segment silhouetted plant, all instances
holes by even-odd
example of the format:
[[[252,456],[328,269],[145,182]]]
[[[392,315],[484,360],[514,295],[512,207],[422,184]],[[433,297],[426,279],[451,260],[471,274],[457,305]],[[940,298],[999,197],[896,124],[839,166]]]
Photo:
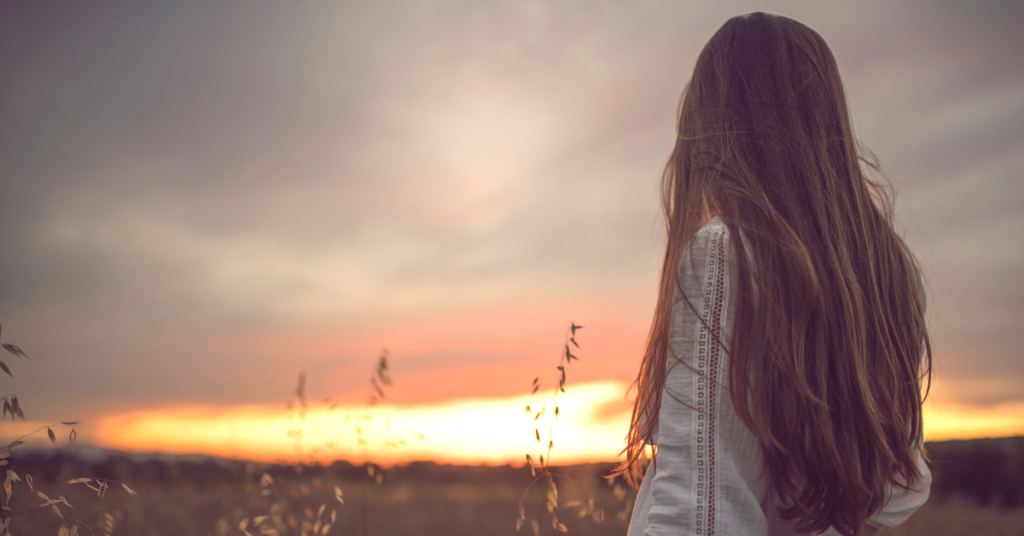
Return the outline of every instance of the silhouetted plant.
[[[576,331],[583,328],[572,322],[566,333],[564,350],[561,354],[557,368],[558,374],[557,388],[553,390],[550,407],[554,408],[549,412],[547,403],[542,404],[539,410],[535,410],[533,402],[525,407],[526,414],[532,417],[534,425],[534,439],[542,452],[536,458],[529,453],[526,454],[526,461],[534,479],[524,492],[519,502],[519,517],[516,523],[517,533],[528,522],[535,536],[539,536],[546,525],[545,519],[549,520],[553,529],[562,532],[568,532],[566,526],[559,521],[557,513],[559,507],[558,486],[555,479],[574,482],[587,490],[589,497],[586,503],[579,501],[571,501],[563,505],[561,509],[577,508],[579,517],[591,516],[594,523],[602,523],[604,516],[604,510],[595,506],[595,494],[586,486],[552,470],[551,461],[551,453],[554,446],[554,434],[556,422],[561,413],[558,398],[559,393],[564,393],[567,378],[566,371],[573,361],[579,358],[572,353],[572,347],[580,348],[575,338]],[[545,489],[537,518],[528,519],[524,502],[529,491],[538,483],[542,483]],[[541,390],[541,381],[539,376],[533,380],[531,388],[531,398]],[[541,429],[542,424],[547,424],[546,445],[543,439]],[[546,416],[548,422],[541,421]]]
[[[337,520],[337,511],[332,508],[328,515],[326,502],[322,502],[314,513],[313,507],[299,505],[299,499],[310,496],[310,487],[305,483],[290,483],[290,489],[283,489],[268,472],[262,472],[254,484],[250,478],[259,472],[255,464],[247,464],[246,469],[246,493],[258,493],[259,499],[251,501],[266,509],[264,514],[243,518],[238,525],[238,530],[247,536],[255,536],[253,532],[266,536],[284,536],[295,533],[299,536],[323,536],[329,533]],[[334,486],[335,500],[344,505],[341,488]],[[223,534],[229,534],[227,522],[222,519],[217,531]]]
[[[305,431],[304,423],[308,406],[305,396],[305,377],[304,373],[300,373],[297,386],[295,390],[296,402],[290,402],[287,406],[288,411],[295,410],[294,414],[289,415],[289,420],[294,421],[294,427],[287,429],[288,436],[296,441],[296,453],[299,458],[303,457],[302,448],[302,444]],[[301,460],[296,463],[297,470],[301,473]]]
[[[3,501],[0,505],[0,534],[7,536],[12,535],[12,517],[16,509],[14,505],[14,484],[21,481],[43,502],[39,507],[50,507],[54,513],[61,521],[58,531],[58,536],[77,536],[80,525],[94,533],[98,531],[86,523],[61,511],[62,506],[74,508],[62,494],[52,499],[41,489],[36,489],[31,474],[25,474],[24,480],[16,473],[11,462],[11,455],[16,448],[24,444],[26,439],[45,430],[50,441],[56,446],[58,441],[54,428],[70,428],[68,439],[69,445],[73,449],[77,434],[73,427],[79,421],[63,421],[45,425],[20,437],[0,448],[0,467],[7,467],[5,480]],[[98,498],[103,498],[111,483],[119,484],[130,495],[137,494],[127,484],[113,480],[88,477],[68,480],[65,484],[82,484],[97,492]],[[12,393],[3,396],[3,413],[1,419],[6,419],[9,415],[12,421],[19,419],[25,421],[24,412],[16,395]],[[107,536],[112,533],[114,518],[107,513],[98,528]],[[15,344],[3,343],[3,348],[17,357],[28,360],[28,355]],[[13,379],[13,374],[7,364],[0,360],[0,369]]]
[[[392,386],[388,363],[389,353],[386,348],[381,351],[374,371],[369,380],[370,388],[367,404],[361,413],[345,415],[344,424],[352,423],[362,452],[362,463],[363,469],[360,489],[361,493],[360,532],[363,536],[368,535],[369,513],[369,490],[371,481],[380,487],[383,483],[384,471],[375,460],[388,449],[407,445],[408,441],[402,438],[386,437],[378,444],[374,446],[370,431],[371,424],[378,419],[372,410],[378,403],[386,398],[386,389]],[[421,433],[417,432],[410,435],[422,441],[426,437]]]
[[[382,485],[384,473],[375,463],[376,456],[391,446],[396,446],[400,444],[386,442],[377,453],[371,454],[370,447],[369,424],[376,419],[370,409],[386,397],[384,388],[392,385],[387,363],[388,351],[383,349],[376,366],[374,374],[370,378],[371,391],[368,398],[368,403],[363,412],[354,416],[346,414],[345,423],[353,421],[358,443],[362,449],[364,471],[360,483],[361,499],[360,522],[360,533],[365,536],[368,534],[369,515],[369,480],[372,479],[378,486]],[[401,444],[405,444],[403,439]]]
[[[384,470],[377,464],[377,457],[390,448],[406,445],[407,441],[401,438],[386,438],[378,444],[374,444],[370,431],[370,424],[376,420],[373,409],[380,401],[386,398],[386,389],[392,385],[388,364],[388,351],[383,348],[369,382],[370,390],[363,411],[346,415],[343,421],[344,426],[352,425],[362,453],[360,527],[360,534],[368,534],[370,484],[383,485]],[[308,507],[300,514],[295,512],[295,504],[288,499],[288,493],[277,489],[275,481],[268,472],[259,477],[258,490],[251,490],[268,499],[260,504],[267,510],[261,515],[243,518],[237,528],[247,535],[253,536],[250,530],[258,530],[260,535],[283,536],[294,532],[302,536],[327,535],[336,522],[338,513],[333,508],[327,519],[326,503],[321,504],[315,516]],[[296,441],[296,451],[300,459],[293,465],[296,474],[301,474],[305,463],[318,464],[317,455],[334,452],[335,442],[329,439],[324,445],[315,445],[307,452],[303,452],[303,444],[307,437],[305,433],[305,421],[310,405],[307,399],[305,373],[300,373],[294,399],[288,403],[287,408],[295,412],[288,416],[292,424],[287,431],[288,436]],[[319,402],[329,411],[336,410],[338,403],[326,397]],[[345,505],[342,489],[338,486],[334,486],[334,498],[339,504]],[[413,433],[413,437],[424,440],[423,433]],[[308,495],[308,490],[303,490],[301,494]]]

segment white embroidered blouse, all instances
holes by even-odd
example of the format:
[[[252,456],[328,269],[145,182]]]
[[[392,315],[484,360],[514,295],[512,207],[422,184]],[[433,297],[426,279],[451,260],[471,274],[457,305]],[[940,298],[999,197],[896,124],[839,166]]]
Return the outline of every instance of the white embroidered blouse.
[[[679,267],[680,286],[706,323],[701,322],[676,291],[670,339],[671,355],[687,362],[694,370],[671,359],[653,439],[657,447],[657,463],[649,466],[636,500],[628,534],[632,536],[694,535],[699,536],[797,536],[792,523],[780,517],[763,468],[760,444],[734,410],[727,386],[727,355],[714,340],[730,341],[733,314],[732,307],[733,252],[725,226],[717,216],[704,225],[687,248]],[[876,528],[901,524],[927,500],[932,476],[919,453],[917,462],[923,476],[913,491],[891,488],[887,503],[867,523]],[[823,535],[838,536],[838,532],[831,528]]]

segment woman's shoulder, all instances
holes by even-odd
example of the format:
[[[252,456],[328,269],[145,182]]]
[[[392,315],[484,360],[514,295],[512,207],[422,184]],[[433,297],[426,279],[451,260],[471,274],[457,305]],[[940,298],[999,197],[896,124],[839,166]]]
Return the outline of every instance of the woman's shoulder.
[[[718,250],[719,246],[727,244],[729,239],[729,233],[727,227],[719,215],[715,215],[705,223],[694,235],[690,240],[688,246],[692,256],[706,256]]]
[[[720,215],[717,214],[712,217],[701,227],[700,232],[710,232],[716,230],[721,230],[726,228],[726,226]]]
[[[714,216],[701,227],[688,241],[682,253],[678,268],[679,277],[687,274],[700,279],[708,268],[715,265],[719,260],[726,260],[732,249],[728,240],[728,228],[719,216]]]
[[[691,271],[698,272],[702,268],[722,262],[727,266],[735,266],[736,260],[737,244],[733,244],[733,234],[720,216],[716,215],[705,223],[690,240],[685,249],[679,271]],[[739,235],[742,239],[742,247],[750,267],[754,269],[754,259],[750,241],[745,233],[740,229]]]

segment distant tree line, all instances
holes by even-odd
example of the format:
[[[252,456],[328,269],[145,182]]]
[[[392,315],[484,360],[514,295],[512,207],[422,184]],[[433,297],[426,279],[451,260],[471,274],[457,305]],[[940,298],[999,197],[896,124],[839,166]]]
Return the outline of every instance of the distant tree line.
[[[929,442],[924,445],[931,459],[930,464],[933,475],[932,494],[935,499],[943,500],[955,496],[967,497],[982,505],[1002,506],[1009,508],[1024,507],[1024,436],[1002,438]]]
[[[249,516],[264,489],[253,483],[267,480],[300,514],[305,510],[315,518],[322,503],[328,503],[326,516],[336,509],[339,534],[360,526],[362,499],[357,488],[367,472],[363,465],[343,462],[306,466],[259,464],[197,456],[190,457],[159,455],[153,458],[109,452],[106,456],[79,458],[67,449],[13,452],[8,465],[21,475],[33,474],[36,488],[54,497],[65,496],[74,507],[72,515],[95,527],[108,515],[118,523],[114,534],[147,534],[156,531],[184,536],[241,534],[238,520]],[[419,462],[382,470],[384,486],[374,486],[368,502],[372,534],[382,534],[515,534],[516,513],[522,492],[534,477],[523,467],[458,466]],[[1024,437],[926,443],[933,478],[931,502],[941,505],[949,499],[962,498],[984,507],[1016,509],[1024,508]],[[610,474],[612,464],[595,464],[557,468],[582,488],[595,490],[599,502],[612,513],[633,498],[621,496],[599,476]],[[565,506],[558,511],[571,533],[599,536],[625,533],[625,522],[612,514],[600,525],[578,516],[569,505],[588,499],[568,484],[561,489]],[[59,522],[26,491],[18,505],[27,505],[14,528],[24,534],[49,533]],[[68,481],[83,476],[127,482],[140,495],[96,501],[94,491]],[[544,491],[538,487],[528,501],[539,501]]]
[[[946,441],[925,443],[933,478],[931,492],[935,499],[943,500],[956,496],[968,498],[979,504],[1011,508],[1024,507],[1024,436],[1002,438]],[[125,457],[114,456],[102,462],[90,464],[64,454],[42,455],[28,452],[20,456],[20,463],[43,481],[57,481],[59,473],[87,472],[103,478],[131,477],[143,481],[167,482],[184,481],[201,486],[208,483],[234,481],[242,471],[244,462],[210,459],[204,462],[180,461],[170,463],[154,460],[131,462]],[[467,467],[417,462],[404,467],[396,467],[388,470],[389,477],[402,481],[463,482],[482,483],[488,481],[519,483],[530,480],[528,474],[515,467]],[[338,462],[328,467],[308,467],[306,476],[330,473],[342,478],[355,478],[365,470],[361,466]],[[265,468],[275,476],[293,471],[292,467],[270,465]],[[596,465],[589,469],[598,473],[610,466]]]

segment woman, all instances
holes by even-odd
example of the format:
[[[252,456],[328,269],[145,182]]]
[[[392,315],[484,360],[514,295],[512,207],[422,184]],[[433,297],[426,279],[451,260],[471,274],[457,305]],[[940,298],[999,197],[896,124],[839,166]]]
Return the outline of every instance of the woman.
[[[641,484],[630,528],[630,535],[713,535],[872,534],[880,527],[900,524],[927,499],[931,476],[922,458],[922,382],[930,373],[930,343],[925,324],[923,288],[909,249],[893,229],[891,193],[869,179],[860,164],[877,171],[858,152],[836,63],[823,38],[806,26],[784,17],[755,13],[731,19],[709,40],[698,59],[680,108],[677,141],[662,180],[668,237],[657,308],[638,378],[625,462],[619,469],[637,485],[648,444],[655,456]]]

